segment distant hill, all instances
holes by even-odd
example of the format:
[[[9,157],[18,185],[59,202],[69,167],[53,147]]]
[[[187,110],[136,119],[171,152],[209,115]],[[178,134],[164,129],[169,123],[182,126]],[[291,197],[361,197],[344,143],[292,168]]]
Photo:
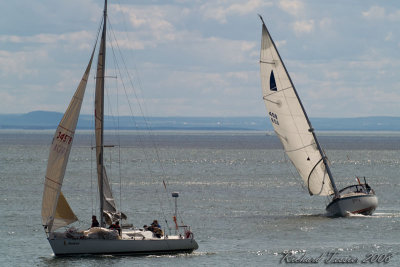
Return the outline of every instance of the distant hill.
[[[156,130],[267,130],[267,122],[266,118],[258,117],[231,117],[227,118],[201,117],[151,117],[147,118],[139,117],[123,116],[117,117],[105,116],[105,129],[114,129],[119,125],[119,129],[136,129],[141,130],[150,128]],[[24,114],[0,114],[0,129],[55,129],[63,115],[63,113],[42,111],[35,111]],[[92,129],[94,124],[93,115],[80,115],[77,127],[79,129]]]
[[[149,127],[154,130],[241,130],[272,131],[272,126],[266,117],[150,117],[145,119],[140,117],[121,116],[117,118],[105,116],[105,129],[114,129],[118,124],[120,129],[146,129]],[[312,126],[318,131],[400,131],[400,117],[383,117],[338,118],[311,118]],[[0,114],[0,129],[55,129],[62,117],[62,113],[42,111],[35,111],[24,114]],[[92,129],[94,124],[92,115],[81,115],[78,122],[78,129]]]

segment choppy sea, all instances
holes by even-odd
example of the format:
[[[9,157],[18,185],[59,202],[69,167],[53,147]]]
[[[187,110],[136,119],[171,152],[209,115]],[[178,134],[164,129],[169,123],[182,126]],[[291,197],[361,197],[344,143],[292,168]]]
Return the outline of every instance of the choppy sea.
[[[146,256],[142,257],[110,256],[54,257],[41,224],[41,204],[44,178],[53,131],[13,130],[0,130],[0,266],[244,266],[275,266],[279,265],[300,266],[333,265],[346,266],[369,265],[400,266],[400,132],[332,132],[318,133],[320,141],[329,158],[336,183],[339,188],[356,183],[355,176],[365,177],[379,197],[379,207],[372,216],[353,216],[345,218],[329,218],[325,216],[326,197],[309,196],[294,168],[285,156],[277,137],[260,132],[156,132],[149,136],[140,132],[122,132],[119,138],[108,138],[105,143],[115,146],[106,148],[105,156],[109,165],[108,170],[116,202],[128,216],[128,221],[139,227],[157,218],[166,232],[172,225],[172,211],[174,206],[169,193],[179,191],[178,205],[179,213],[185,224],[190,225],[200,248],[193,253],[168,256]],[[63,192],[80,221],[74,226],[84,228],[89,227],[91,215],[97,213],[98,198],[95,172],[92,135],[83,131],[76,134],[64,182]],[[165,192],[163,181],[168,185]]]

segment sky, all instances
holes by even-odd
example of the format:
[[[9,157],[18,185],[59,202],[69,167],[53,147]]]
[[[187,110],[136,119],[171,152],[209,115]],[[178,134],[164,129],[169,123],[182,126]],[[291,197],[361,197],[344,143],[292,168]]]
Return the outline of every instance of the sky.
[[[127,96],[137,95],[146,116],[190,116],[203,117],[266,116],[266,111],[262,98],[259,68],[259,54],[261,34],[261,21],[256,14],[261,14],[275,42],[309,116],[322,117],[400,116],[400,26],[400,2],[396,0],[378,1],[338,0],[332,1],[310,0],[109,0],[109,21],[112,31],[111,36],[116,36],[118,41],[108,47],[107,62],[113,61],[113,49],[118,46],[122,53],[127,56],[124,61],[132,75],[135,92]],[[102,14],[103,2],[99,0],[73,0],[65,1],[43,0],[19,0],[15,1],[0,1],[0,64],[0,114],[24,113],[39,110],[64,112],[87,66],[96,38]],[[107,80],[108,96],[115,102],[114,95],[124,96],[124,90],[117,86],[110,67]],[[118,115],[126,115],[138,112],[133,102],[121,105]],[[87,93],[81,113],[89,114],[93,109],[91,93]],[[93,86],[93,77],[88,84],[88,92]]]

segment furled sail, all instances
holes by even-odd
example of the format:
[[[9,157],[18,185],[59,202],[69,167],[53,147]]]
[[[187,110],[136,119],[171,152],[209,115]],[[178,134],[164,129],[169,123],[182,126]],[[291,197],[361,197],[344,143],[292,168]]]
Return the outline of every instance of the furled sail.
[[[323,156],[317,146],[316,140],[313,134],[313,130],[292,82],[273,41],[264,23],[262,29],[262,37],[260,59],[260,68],[263,97],[268,113],[276,134],[280,139],[286,153],[298,171],[309,191],[310,195],[329,195],[333,193],[333,189],[323,160]]]
[[[98,183],[100,190],[100,201],[101,209],[105,212],[113,214],[116,212],[116,207],[114,199],[112,193],[111,189],[103,162],[103,149],[104,141],[103,137],[104,121],[104,86],[105,64],[105,56],[106,51],[105,42],[106,35],[105,33],[106,21],[106,17],[103,23],[104,30],[102,34],[100,47],[98,57],[97,71],[96,78],[95,101],[95,124],[96,146],[97,171],[98,175]]]
[[[42,203],[42,224],[46,227],[48,232],[51,232],[60,227],[65,226],[77,220],[77,218],[71,209],[67,201],[61,192],[61,189],[68,160],[82,103],[93,58],[94,50],[93,51],[89,63],[77,89],[65,113],[56,130],[50,149],[46,173],[43,196]]]

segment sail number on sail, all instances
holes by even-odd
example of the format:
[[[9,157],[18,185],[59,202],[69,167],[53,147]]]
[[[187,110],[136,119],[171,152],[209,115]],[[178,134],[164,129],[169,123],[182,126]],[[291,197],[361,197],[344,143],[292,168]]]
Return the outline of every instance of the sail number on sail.
[[[278,117],[275,113],[271,112],[269,112],[269,115],[272,122],[273,123],[277,125],[279,125]]]
[[[64,154],[67,152],[68,146],[69,148],[72,142],[73,138],[73,137],[60,131],[59,131],[52,145],[52,149],[58,153],[59,154]],[[55,140],[58,143],[54,143]]]
[[[63,142],[68,144],[72,144],[71,143],[73,139],[72,137],[64,133],[62,133],[61,130],[58,134],[57,138],[55,139],[58,139]]]

